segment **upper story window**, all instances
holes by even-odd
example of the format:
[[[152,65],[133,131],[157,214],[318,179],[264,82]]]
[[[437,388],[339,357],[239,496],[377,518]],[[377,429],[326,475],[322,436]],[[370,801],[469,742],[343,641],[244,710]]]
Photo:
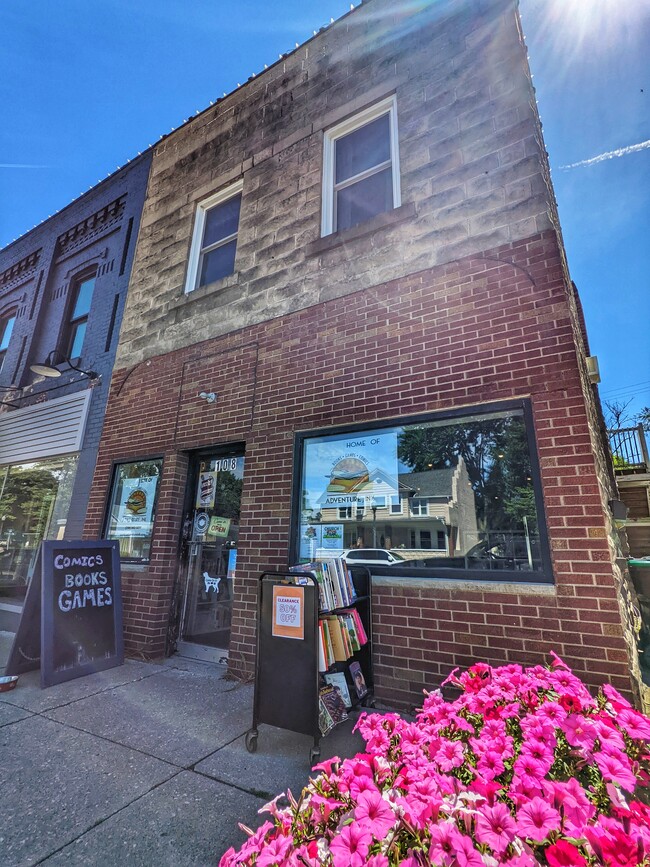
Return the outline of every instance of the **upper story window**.
[[[413,497],[410,501],[410,511],[413,516],[428,516],[428,502],[427,498]]]
[[[186,286],[186,293],[211,283],[234,272],[236,250],[243,185],[242,181],[214,195],[198,204],[191,249]]]
[[[81,356],[96,278],[95,274],[79,279],[73,286],[73,291],[64,338],[61,343],[63,354],[70,358],[77,358]]]
[[[394,95],[326,131],[324,141],[323,199],[322,208],[322,236],[354,226],[381,213],[389,211],[401,204],[400,193],[396,104]]]
[[[15,314],[0,319],[0,372],[3,366],[5,357],[9,344],[15,320]]]

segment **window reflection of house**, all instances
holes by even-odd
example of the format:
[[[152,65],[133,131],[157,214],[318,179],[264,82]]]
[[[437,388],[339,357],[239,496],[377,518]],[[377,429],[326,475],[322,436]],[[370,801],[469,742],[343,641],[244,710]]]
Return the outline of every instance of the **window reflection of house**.
[[[401,554],[408,557],[411,552],[415,557],[423,552],[445,555],[464,554],[479,541],[476,501],[465,463],[461,457],[455,467],[412,473],[403,473],[398,475],[398,494],[376,494],[367,499],[360,492],[356,507],[324,508],[321,515],[324,522],[337,520],[344,524],[344,547],[372,546],[375,538],[381,547],[399,549]]]

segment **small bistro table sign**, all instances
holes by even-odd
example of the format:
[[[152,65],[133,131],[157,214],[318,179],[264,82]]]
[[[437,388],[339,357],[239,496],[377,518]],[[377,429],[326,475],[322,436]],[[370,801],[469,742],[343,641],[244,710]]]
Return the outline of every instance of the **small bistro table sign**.
[[[119,549],[117,541],[46,541],[42,543],[7,667],[7,674],[17,674],[40,667],[42,688],[121,665],[124,660]],[[40,619],[40,636],[37,631]]]

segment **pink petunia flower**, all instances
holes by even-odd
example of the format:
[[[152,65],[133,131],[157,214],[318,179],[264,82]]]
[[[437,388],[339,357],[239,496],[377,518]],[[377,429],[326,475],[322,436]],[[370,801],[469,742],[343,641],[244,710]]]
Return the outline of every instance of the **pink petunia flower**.
[[[562,729],[570,745],[591,752],[594,748],[597,732],[595,725],[581,714],[572,714],[568,715],[562,725]]]
[[[475,834],[478,841],[489,846],[495,854],[501,855],[512,841],[517,831],[517,827],[507,807],[501,803],[497,803],[492,807],[484,807],[477,817]]]
[[[618,713],[617,720],[618,725],[623,728],[630,737],[635,739],[650,740],[650,720],[632,709],[623,709]]]
[[[445,740],[440,748],[436,753],[434,757],[441,771],[448,772],[457,767],[462,766],[464,759],[463,746],[461,742],[457,741],[451,741]]]
[[[562,839],[549,847],[545,851],[545,855],[550,867],[581,867],[586,864],[585,858],[581,854],[577,848],[566,840]]]
[[[517,814],[517,827],[520,835],[539,843],[543,842],[552,831],[560,830],[561,822],[560,813],[543,799],[535,796],[531,801],[520,808]]]
[[[333,861],[333,867],[364,867],[369,847],[372,841],[372,836],[370,832],[356,823],[352,823],[343,827],[330,842],[329,846]]]
[[[459,867],[485,867],[485,862],[480,854],[475,848],[470,838],[464,835],[459,834],[456,841],[455,856],[455,864]]]
[[[384,799],[379,791],[364,791],[359,795],[354,815],[360,826],[371,832],[377,840],[382,840],[388,832],[396,824],[396,817],[389,803]]]
[[[430,827],[430,842],[429,857],[432,864],[449,865],[455,857],[461,835],[452,821],[442,821]]]
[[[284,837],[280,836],[269,842],[264,844],[257,858],[256,863],[257,867],[270,867],[275,864],[283,861],[293,843],[293,838],[289,836]]]
[[[616,783],[628,792],[633,792],[636,787],[636,778],[631,769],[613,756],[602,752],[595,754],[594,757],[604,779]]]
[[[608,684],[602,686],[602,691],[605,696],[614,709],[617,712],[623,709],[631,709],[632,707],[629,701],[622,696],[615,688]]]
[[[485,780],[492,780],[504,772],[505,766],[500,753],[494,750],[490,750],[483,755],[477,763],[477,770]]]
[[[520,786],[529,787],[539,787],[546,773],[547,768],[540,762],[531,756],[522,753],[515,762],[514,766],[513,789]]]

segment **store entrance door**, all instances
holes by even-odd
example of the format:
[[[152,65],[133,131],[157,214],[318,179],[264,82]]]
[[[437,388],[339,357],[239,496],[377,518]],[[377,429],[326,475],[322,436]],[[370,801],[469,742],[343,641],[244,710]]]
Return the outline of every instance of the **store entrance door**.
[[[234,577],[235,573],[244,465],[243,453],[232,453],[198,457],[194,459],[190,477],[193,488],[189,512],[186,519],[188,527],[188,549],[185,564],[184,587],[178,652],[182,655],[214,662],[226,662],[230,637]]]

